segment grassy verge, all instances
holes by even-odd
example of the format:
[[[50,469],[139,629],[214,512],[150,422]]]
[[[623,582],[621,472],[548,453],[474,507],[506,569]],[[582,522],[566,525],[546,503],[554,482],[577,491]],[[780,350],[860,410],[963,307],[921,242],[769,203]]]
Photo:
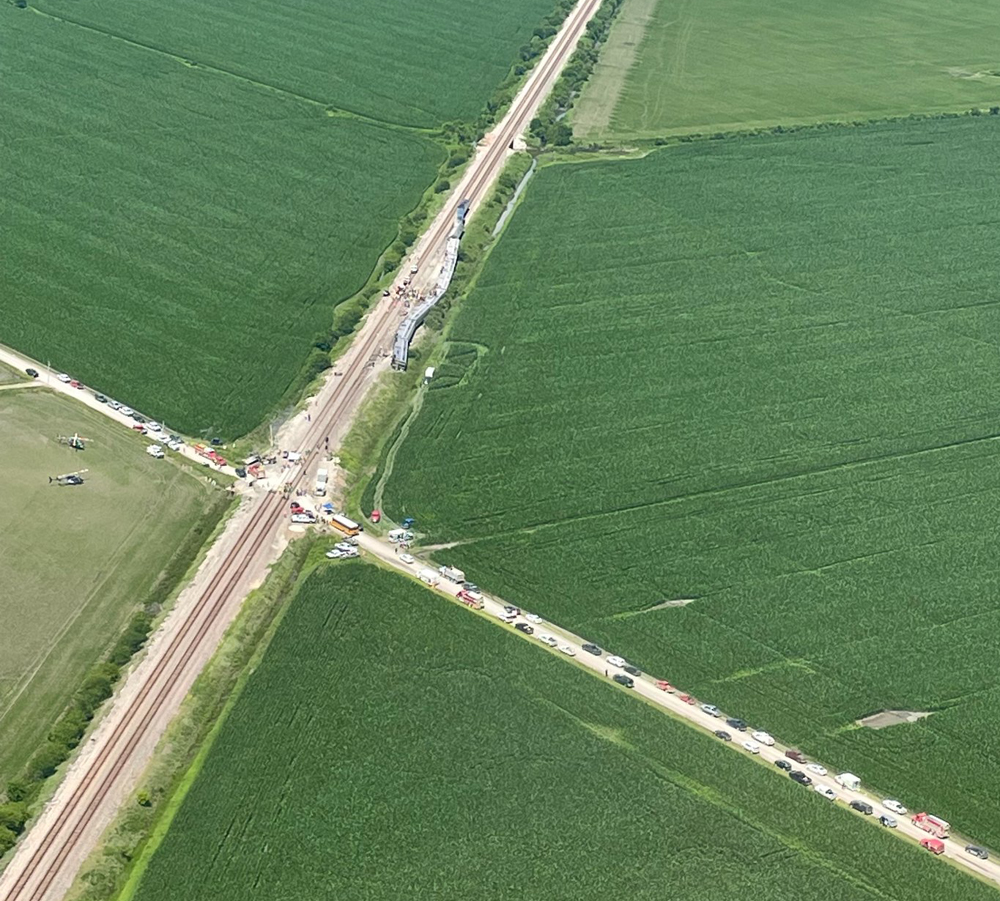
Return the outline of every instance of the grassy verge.
[[[68,898],[92,901],[110,898],[121,892],[123,897],[131,896],[131,887],[140,877],[150,854],[155,850],[196,776],[228,709],[239,695],[241,687],[260,660],[301,575],[311,569],[320,558],[314,539],[293,542],[274,566],[263,586],[250,594],[214,657],[196,682],[182,709],[158,747],[154,763],[144,776],[133,802],[123,809],[98,848],[87,861]]]

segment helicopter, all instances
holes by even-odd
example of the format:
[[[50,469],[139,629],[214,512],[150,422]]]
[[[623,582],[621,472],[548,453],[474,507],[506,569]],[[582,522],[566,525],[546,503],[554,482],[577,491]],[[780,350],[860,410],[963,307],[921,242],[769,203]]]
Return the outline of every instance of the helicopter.
[[[75,450],[81,451],[85,449],[86,445],[86,442],[90,441],[91,439],[80,436],[77,432],[73,436],[57,436],[57,441],[61,444],[65,444]]]
[[[85,469],[71,473],[64,474],[53,477],[49,477],[49,484],[54,482],[61,486],[67,486],[80,485],[84,484],[84,480],[83,475],[89,471]]]

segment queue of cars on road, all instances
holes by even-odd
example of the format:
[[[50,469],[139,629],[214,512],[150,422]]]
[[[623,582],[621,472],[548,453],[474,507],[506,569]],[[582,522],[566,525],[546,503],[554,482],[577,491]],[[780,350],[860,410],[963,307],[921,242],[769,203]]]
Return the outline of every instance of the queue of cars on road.
[[[805,787],[811,787],[816,794],[832,803],[838,799],[838,792],[827,784],[814,782],[813,775],[826,778],[830,772],[821,764],[808,761],[802,752],[794,748],[789,748],[773,763],[794,781]],[[541,616],[524,612],[515,605],[507,604],[494,613],[498,618],[526,636],[532,636],[549,647],[558,649],[569,656],[576,656],[573,646],[561,643],[549,633],[537,633],[534,627],[543,623]],[[920,841],[921,846],[937,854],[943,853],[948,824],[926,814],[919,814],[912,819],[913,824],[933,833]],[[609,653],[604,660],[615,672],[604,671],[612,681],[626,689],[635,689],[635,678],[642,676],[642,671],[619,655]],[[739,744],[748,754],[759,755],[763,746],[772,747],[776,744],[774,737],[764,730],[753,730]],[[677,694],[677,699],[692,705],[697,704],[701,712],[714,721],[726,716],[715,704],[699,702],[689,694]],[[860,779],[853,774],[845,772],[836,775],[833,780],[846,791],[859,791]],[[853,798],[848,803],[849,808],[864,817],[876,814],[873,805],[862,798]],[[895,799],[888,798],[881,801],[883,808],[899,816],[907,815],[907,808]],[[724,722],[728,728],[741,734],[749,730],[746,721],[736,717],[727,717]],[[598,645],[591,642],[581,642],[581,650],[597,658],[605,657],[605,651]],[[981,846],[970,844],[965,847],[966,853],[980,859],[988,859],[989,851]],[[888,813],[880,813],[876,820],[884,828],[897,828],[898,820]],[[651,680],[657,688],[667,693],[676,694],[677,690],[668,680]],[[713,730],[714,736],[726,743],[733,742],[733,734],[721,728]],[[478,593],[478,588],[467,581],[458,593],[460,598],[470,587]]]

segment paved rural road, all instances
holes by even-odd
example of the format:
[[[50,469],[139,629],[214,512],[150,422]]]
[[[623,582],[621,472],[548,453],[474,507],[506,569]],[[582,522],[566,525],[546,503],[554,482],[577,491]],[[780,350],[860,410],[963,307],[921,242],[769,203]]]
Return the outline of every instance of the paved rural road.
[[[32,382],[21,383],[26,386],[30,385],[43,386],[57,393],[62,394],[95,410],[121,425],[125,429],[132,430],[137,424],[134,419],[96,400],[94,391],[83,385],[78,388],[58,380],[56,371],[8,347],[0,345],[0,361],[22,372],[29,368],[33,368],[40,373],[39,378]],[[170,454],[177,453],[200,465],[206,465],[206,460],[195,452],[191,443],[187,442],[179,452],[165,451]],[[169,431],[165,426],[163,434],[149,433],[142,436],[151,444],[162,444]],[[212,469],[235,477],[234,466],[221,467],[213,465]]]
[[[710,734],[721,729],[730,733],[734,740],[726,745],[736,753],[750,755],[742,746],[742,741],[749,739],[751,732],[766,727],[750,725],[744,734],[725,725],[726,713],[717,719],[701,710],[697,703],[692,705],[680,700],[678,694],[670,694],[656,687],[657,677],[644,674],[635,678],[633,691],[656,706]],[[550,634],[562,645],[569,645],[574,652],[573,660],[603,677],[606,670],[611,675],[624,672],[609,664],[607,650],[599,657],[581,649],[586,640],[550,622],[533,625],[534,635],[528,636],[499,621],[498,614],[503,613],[505,601],[484,596],[484,610],[501,628],[561,658],[569,656],[558,650],[543,645],[536,639],[539,634]],[[836,792],[837,798],[833,803],[847,805],[853,800],[867,801],[874,808],[871,817],[855,814],[867,823],[859,823],[858,828],[886,829],[877,823],[881,814],[892,816],[899,822],[897,828],[890,831],[895,835],[917,841],[929,835],[912,824],[910,818],[914,810],[904,816],[895,815],[881,804],[882,799],[862,791],[850,791],[833,781],[837,770],[829,766],[830,774],[825,778],[805,769],[815,785],[825,786]],[[954,864],[996,884],[1000,884],[1000,865],[993,858],[983,861],[964,852],[967,841],[954,834],[951,839],[945,841],[945,856]],[[363,533],[359,538],[359,546],[385,563],[414,577],[421,569],[438,567],[418,557],[412,565],[402,563],[391,545],[382,539]],[[758,757],[774,768],[775,778],[788,778],[787,774],[772,766],[774,762],[784,758],[788,746],[777,742],[772,746],[761,745]],[[461,587],[442,579],[435,588],[451,597],[455,597]],[[796,769],[804,769],[803,765],[793,764]],[[813,786],[801,790],[813,792]],[[527,622],[522,615],[517,621]]]
[[[63,896],[123,800],[130,796],[158,741],[250,589],[261,582],[288,539],[288,502],[281,490],[269,490],[247,498],[222,535],[123,685],[94,733],[73,762],[57,792],[25,836],[0,879],[0,901],[52,901]],[[337,447],[366,391],[387,361],[382,352],[388,349],[403,311],[388,297],[371,310],[347,354],[330,374],[319,394],[281,431],[279,446],[305,448],[302,462],[281,473],[280,479],[289,486],[306,485],[325,456],[320,451],[328,437],[331,447]],[[470,214],[487,195],[507,160],[509,143],[523,133],[566,62],[601,0],[580,0],[527,80],[506,116],[480,144],[458,187],[416,247],[412,260],[424,269],[441,256],[459,201],[470,199]],[[3,352],[0,358],[21,369],[31,366],[43,372],[45,367],[12,352]],[[109,414],[87,391],[56,388]]]

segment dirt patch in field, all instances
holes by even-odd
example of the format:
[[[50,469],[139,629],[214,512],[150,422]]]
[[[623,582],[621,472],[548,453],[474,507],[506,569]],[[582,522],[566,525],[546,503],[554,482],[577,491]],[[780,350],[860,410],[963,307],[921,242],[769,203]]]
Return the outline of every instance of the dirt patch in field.
[[[857,721],[860,725],[873,729],[880,729],[906,723],[913,723],[930,716],[931,712],[924,712],[900,710],[886,710],[861,719]]]

